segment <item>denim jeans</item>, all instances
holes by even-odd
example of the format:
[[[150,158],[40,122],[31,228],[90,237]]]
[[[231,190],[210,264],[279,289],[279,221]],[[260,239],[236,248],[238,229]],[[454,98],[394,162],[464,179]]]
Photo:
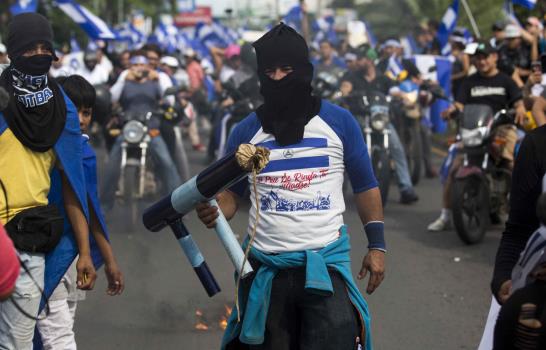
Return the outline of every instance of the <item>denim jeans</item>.
[[[162,137],[153,137],[149,145],[149,151],[155,161],[156,169],[154,169],[154,174],[159,176],[166,188],[166,192],[171,191],[181,184],[181,180],[176,167],[165,143]],[[121,171],[120,167],[121,163],[121,144],[123,140],[122,136],[119,136],[113,146],[110,153],[108,162],[106,166],[101,187],[101,200],[105,205],[106,208],[111,208],[114,202],[115,194]]]
[[[26,266],[32,277],[21,267],[19,276],[16,282],[15,290],[11,298],[28,314],[37,317],[42,294],[36,284],[37,282],[42,289],[44,284],[45,259],[43,253],[33,253],[19,252],[19,256],[22,263]],[[17,309],[12,300],[9,299],[0,303],[0,350],[32,350],[34,333],[36,321],[27,317]]]
[[[397,176],[398,182],[399,191],[404,192],[413,189],[413,185],[410,176],[405,152],[398,135],[397,132],[392,123],[389,123],[388,129],[390,130],[389,141],[390,154],[395,164],[395,171]]]
[[[251,345],[241,344],[237,339],[227,346],[226,350],[303,350],[307,349],[318,350],[349,350],[358,349],[357,339],[360,333],[360,324],[356,310],[350,300],[344,280],[338,272],[329,268],[329,272],[334,290],[333,296],[325,296],[306,292],[304,288],[306,276],[305,267],[298,267],[279,271],[273,281],[270,300],[270,304],[267,316],[264,343],[259,345]],[[240,281],[244,299],[247,298],[253,279],[253,275]],[[251,258],[251,263],[255,270],[259,265]]]

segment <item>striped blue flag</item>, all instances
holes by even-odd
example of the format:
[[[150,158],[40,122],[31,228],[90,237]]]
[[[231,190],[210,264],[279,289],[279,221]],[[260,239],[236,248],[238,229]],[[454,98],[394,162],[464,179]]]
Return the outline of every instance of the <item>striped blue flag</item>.
[[[292,7],[289,11],[283,18],[283,22],[287,25],[295,29],[296,31],[301,32],[302,26],[303,12],[300,6],[296,5],[297,6]]]
[[[10,6],[10,11],[13,17],[14,16],[15,16],[22,13],[31,12],[36,12],[38,4],[38,0],[17,0],[14,4]]]
[[[423,79],[436,82],[441,86],[444,91],[446,96],[451,96],[451,74],[452,64],[449,58],[440,56],[428,55],[417,55],[412,58],[412,60],[420,72]],[[437,100],[430,108],[427,121],[434,131],[441,133],[445,131],[447,127],[446,123],[439,114],[449,106],[449,102],[444,100]]]
[[[440,24],[437,34],[437,39],[440,45],[441,55],[448,55],[451,51],[449,43],[449,37],[456,27],[458,17],[459,5],[459,0],[454,0],[452,4],[448,8],[445,13]]]
[[[334,26],[335,22],[334,16],[324,16],[326,17],[319,18],[314,21],[312,25],[312,28],[315,35],[313,42],[314,45],[318,45],[321,41],[326,40],[330,42],[334,46],[338,44],[339,40]]]
[[[91,39],[98,40],[112,40],[117,39],[115,32],[100,18],[95,15],[83,6],[80,5],[73,0],[57,0],[58,7],[84,30]]]
[[[518,5],[525,7],[530,10],[534,8],[536,4],[537,1],[535,0],[512,0],[512,3]]]

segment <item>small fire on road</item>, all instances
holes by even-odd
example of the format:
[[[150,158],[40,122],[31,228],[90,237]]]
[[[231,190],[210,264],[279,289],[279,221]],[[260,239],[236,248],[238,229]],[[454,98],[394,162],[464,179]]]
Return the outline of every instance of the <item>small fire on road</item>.
[[[198,309],[195,312],[196,321],[194,329],[200,331],[207,331],[211,328],[207,324],[202,310]],[[221,330],[225,330],[227,326],[229,318],[232,312],[232,308],[227,305],[223,305],[225,310],[224,314],[220,316],[220,320],[218,322],[219,327]]]

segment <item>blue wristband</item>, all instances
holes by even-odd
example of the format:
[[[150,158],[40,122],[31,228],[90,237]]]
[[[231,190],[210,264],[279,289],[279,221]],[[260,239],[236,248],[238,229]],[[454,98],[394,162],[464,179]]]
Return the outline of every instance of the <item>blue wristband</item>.
[[[368,240],[368,249],[373,249],[380,250],[386,252],[386,244],[384,236],[384,223],[380,221],[372,221],[367,223],[364,227],[365,232]]]

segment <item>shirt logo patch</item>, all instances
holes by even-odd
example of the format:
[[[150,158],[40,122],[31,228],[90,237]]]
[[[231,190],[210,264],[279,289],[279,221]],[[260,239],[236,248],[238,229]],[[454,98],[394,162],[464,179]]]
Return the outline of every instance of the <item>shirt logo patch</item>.
[[[283,156],[284,158],[288,158],[288,159],[293,157],[294,155],[293,151],[290,149],[288,149],[283,152]]]

